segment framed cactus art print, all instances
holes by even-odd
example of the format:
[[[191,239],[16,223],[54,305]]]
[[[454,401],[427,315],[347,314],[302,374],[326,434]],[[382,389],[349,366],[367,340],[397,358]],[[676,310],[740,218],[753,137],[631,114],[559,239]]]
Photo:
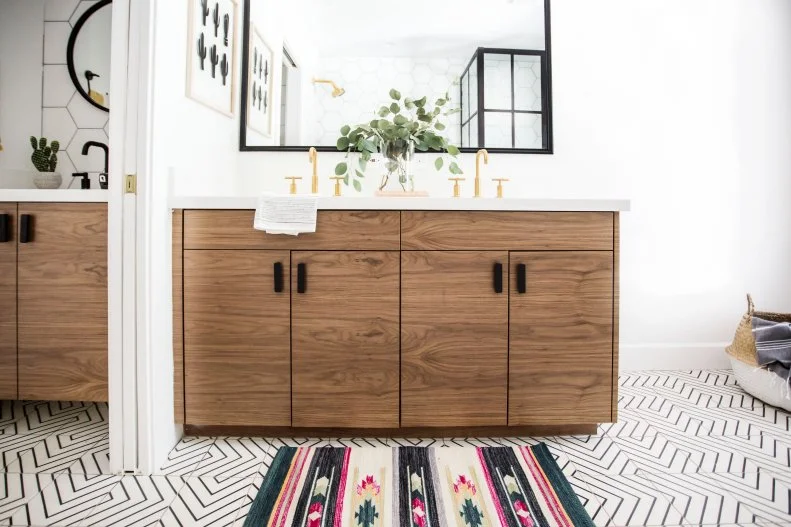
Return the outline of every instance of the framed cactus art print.
[[[251,23],[250,33],[249,53],[247,63],[249,69],[246,76],[248,85],[247,110],[247,126],[267,138],[272,138],[272,116],[275,105],[274,94],[272,89],[275,73],[273,52],[264,39],[255,25]]]
[[[186,93],[188,97],[231,118],[235,113],[236,89],[237,21],[237,0],[187,0],[189,4]]]

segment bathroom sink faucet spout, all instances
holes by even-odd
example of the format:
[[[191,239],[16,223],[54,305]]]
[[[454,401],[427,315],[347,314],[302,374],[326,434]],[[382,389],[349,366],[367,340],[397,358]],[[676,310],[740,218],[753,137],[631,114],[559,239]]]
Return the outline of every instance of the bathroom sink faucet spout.
[[[108,173],[109,161],[109,149],[107,145],[103,143],[96,141],[87,141],[83,146],[82,151],[82,155],[87,156],[91,147],[97,147],[102,149],[104,153],[104,168],[103,173],[106,174]]]

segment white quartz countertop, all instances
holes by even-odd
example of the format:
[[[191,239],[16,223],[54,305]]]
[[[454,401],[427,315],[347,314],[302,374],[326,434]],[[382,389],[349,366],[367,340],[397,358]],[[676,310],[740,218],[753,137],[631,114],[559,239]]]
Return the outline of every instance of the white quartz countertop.
[[[508,198],[499,199],[493,198],[443,198],[421,197],[319,197],[318,208],[324,210],[418,210],[513,211],[630,211],[630,200],[624,199]],[[256,197],[244,196],[175,196],[170,198],[170,206],[174,209],[255,209],[258,201]]]
[[[104,190],[98,189],[94,190],[64,189],[45,190],[41,189],[0,189],[0,202],[48,202],[59,203],[64,202],[87,203],[104,203],[108,202],[109,196],[109,190]]]

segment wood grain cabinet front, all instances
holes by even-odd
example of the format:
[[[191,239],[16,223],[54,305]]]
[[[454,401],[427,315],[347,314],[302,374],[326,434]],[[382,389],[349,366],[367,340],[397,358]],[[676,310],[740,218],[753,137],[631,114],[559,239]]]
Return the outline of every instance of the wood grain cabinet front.
[[[425,427],[498,426],[506,425],[507,415],[508,321],[508,253],[504,251],[410,251],[401,253],[401,330],[402,352],[401,379],[401,425],[405,427]],[[496,282],[501,279],[505,285],[498,290]]]
[[[292,255],[292,299],[293,427],[397,428],[399,424],[399,251],[334,251],[316,252],[294,251]]]
[[[88,203],[18,203],[18,214],[18,398],[26,400],[82,401],[107,401],[108,351],[107,316],[107,205]]]
[[[17,203],[0,203],[0,400],[12,400],[17,399],[17,238],[15,234]]]
[[[510,255],[513,278],[510,299],[509,425],[553,425],[610,422],[613,378],[613,253],[605,251],[517,252]]]
[[[291,426],[290,332],[289,286],[287,278],[289,270],[289,251],[237,250],[186,250],[184,254],[184,361],[186,422],[193,425],[276,426]]]

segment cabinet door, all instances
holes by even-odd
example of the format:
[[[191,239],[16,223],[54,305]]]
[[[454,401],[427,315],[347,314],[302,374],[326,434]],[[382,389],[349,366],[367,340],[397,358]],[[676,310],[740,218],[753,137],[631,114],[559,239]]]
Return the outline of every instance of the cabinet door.
[[[395,251],[375,252],[333,252],[292,252],[292,291],[293,424],[297,427],[394,428],[399,425],[399,253]],[[300,268],[304,269],[304,289],[299,288]]]
[[[511,253],[510,260],[514,278],[510,294],[510,340],[509,425],[535,425],[596,423],[610,421],[613,360],[613,252],[580,251]],[[519,291],[520,264],[524,266],[525,293]]]
[[[0,249],[0,399],[7,400],[17,399],[17,238],[15,234],[17,203],[0,203]],[[3,241],[7,235],[8,239]]]
[[[508,300],[508,253],[499,251],[411,251],[402,253],[402,307],[401,426],[408,427],[505,425],[507,408]],[[503,291],[498,294],[494,287],[494,267],[496,263],[502,264]]]
[[[289,321],[290,314],[288,281],[289,251],[233,250],[186,250],[184,254],[184,326],[185,422],[194,425],[287,426],[291,425]],[[276,266],[282,264],[283,285],[280,292],[275,291]]]
[[[26,243],[18,242],[18,337],[19,399],[48,400],[107,401],[108,352],[107,309],[107,205],[75,203],[19,203],[17,227],[25,215],[30,215],[32,238]]]

